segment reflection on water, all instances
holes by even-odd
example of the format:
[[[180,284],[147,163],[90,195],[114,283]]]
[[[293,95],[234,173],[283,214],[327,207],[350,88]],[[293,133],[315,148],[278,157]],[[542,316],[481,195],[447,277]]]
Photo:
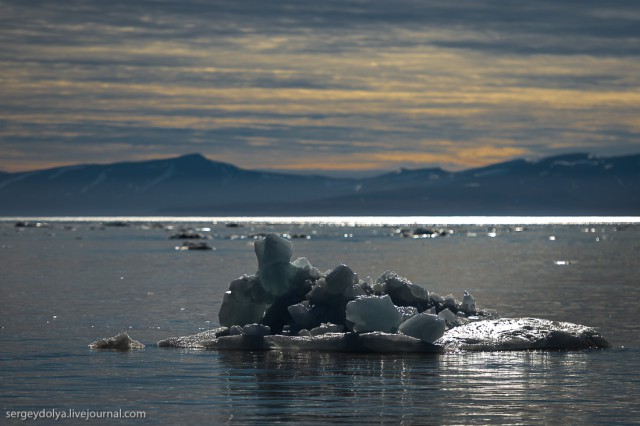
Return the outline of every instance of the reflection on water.
[[[227,407],[247,420],[269,417],[280,419],[298,415],[303,412],[309,419],[332,418],[399,418],[420,409],[423,401],[422,392],[440,388],[437,357],[418,358],[387,356],[368,356],[359,354],[287,353],[280,352],[258,353],[246,353],[228,352],[220,354],[228,380],[229,400],[237,403],[239,398],[250,410],[240,410],[236,407]],[[420,375],[416,374],[415,367],[420,364]]]
[[[0,398],[4,409],[74,408],[147,410],[147,420],[154,423],[263,424],[287,422],[298,424],[334,423],[447,424],[483,424],[616,423],[640,418],[637,399],[640,394],[640,352],[616,349],[607,351],[466,353],[439,355],[377,355],[301,352],[297,353],[176,350],[151,346],[144,350],[130,353],[65,349],[53,342],[28,342],[31,348],[27,357],[2,355],[3,394]],[[43,344],[53,350],[38,352],[37,347]]]
[[[242,423],[260,422],[265,420],[320,422],[328,420],[334,422],[359,420],[369,422],[386,421],[409,424],[442,423],[508,423],[589,422],[594,420],[594,404],[601,404],[602,415],[611,420],[617,418],[615,403],[602,399],[602,389],[594,388],[587,379],[594,362],[595,352],[519,352],[460,354],[450,354],[442,356],[403,356],[303,353],[247,353],[231,352],[219,353],[225,378],[225,400],[229,402],[223,409],[230,417]]]
[[[549,422],[558,422],[564,418],[572,422],[579,421],[580,413],[580,406],[583,402],[587,383],[577,380],[587,366],[587,358],[582,353],[507,352],[448,355],[440,359],[444,386],[443,390],[451,400],[450,406],[463,410],[469,421],[495,421],[514,423],[527,423],[532,421]],[[558,377],[557,371],[563,371],[562,376]]]

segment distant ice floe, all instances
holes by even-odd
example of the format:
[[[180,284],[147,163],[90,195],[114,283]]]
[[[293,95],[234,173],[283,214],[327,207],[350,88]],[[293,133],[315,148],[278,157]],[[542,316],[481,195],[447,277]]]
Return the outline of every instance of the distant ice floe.
[[[292,246],[290,241],[275,234],[270,234],[255,243],[255,250],[258,260],[258,272],[254,275],[245,275],[231,282],[224,295],[219,314],[220,328],[192,335],[161,340],[157,346],[202,349],[231,350],[299,350],[385,353],[392,352],[440,353],[445,351],[474,350],[579,349],[608,347],[608,342],[593,328],[575,324],[532,318],[502,319],[493,311],[478,309],[472,295],[465,291],[462,302],[449,295],[443,297],[428,291],[391,271],[386,271],[374,282],[370,279],[362,280],[345,264],[323,274],[304,257],[291,262]]]
[[[176,245],[175,250],[181,251],[188,250],[215,250],[215,248],[204,242],[185,241],[181,246],[177,246]]]

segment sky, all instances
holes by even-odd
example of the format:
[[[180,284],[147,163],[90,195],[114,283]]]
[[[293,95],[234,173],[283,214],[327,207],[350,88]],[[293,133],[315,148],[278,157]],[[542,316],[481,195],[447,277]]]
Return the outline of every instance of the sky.
[[[167,158],[195,152],[245,168],[309,172],[343,173],[440,166],[453,171],[518,158],[535,158],[571,152],[586,152],[606,156],[640,153],[640,1],[507,0],[314,0],[0,0],[0,170],[13,172],[81,163],[102,163]]]

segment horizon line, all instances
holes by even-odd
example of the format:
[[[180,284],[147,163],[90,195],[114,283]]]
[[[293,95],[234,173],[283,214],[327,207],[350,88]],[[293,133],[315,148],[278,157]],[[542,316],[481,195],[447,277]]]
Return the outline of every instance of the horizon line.
[[[281,225],[286,224],[324,224],[344,226],[359,226],[442,225],[446,226],[459,225],[473,225],[480,226],[497,225],[607,225],[640,224],[640,216],[596,216],[592,215],[580,216],[573,215],[567,216],[534,216],[530,215],[516,216],[512,215],[464,216],[459,215],[449,216],[344,216],[197,216],[126,216],[122,215],[114,216],[67,216],[0,216],[0,222],[24,221],[43,222],[103,222],[118,221],[135,223],[154,222],[205,222],[213,224],[239,223],[246,224],[259,224],[264,223]]]

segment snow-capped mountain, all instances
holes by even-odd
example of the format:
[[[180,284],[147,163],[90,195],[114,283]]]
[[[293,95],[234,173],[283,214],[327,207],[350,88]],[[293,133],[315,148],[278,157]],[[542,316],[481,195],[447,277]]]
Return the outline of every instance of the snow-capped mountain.
[[[387,215],[472,215],[535,214],[566,215],[640,215],[640,155],[616,157],[597,157],[586,154],[573,154],[546,158],[536,161],[516,160],[453,173],[438,168],[396,171],[371,178],[355,179],[308,176],[246,170],[233,165],[209,160],[197,153],[172,159],[119,163],[107,165],[81,165],[18,173],[0,173],[0,215],[61,215],[209,215],[230,214],[253,215]]]

